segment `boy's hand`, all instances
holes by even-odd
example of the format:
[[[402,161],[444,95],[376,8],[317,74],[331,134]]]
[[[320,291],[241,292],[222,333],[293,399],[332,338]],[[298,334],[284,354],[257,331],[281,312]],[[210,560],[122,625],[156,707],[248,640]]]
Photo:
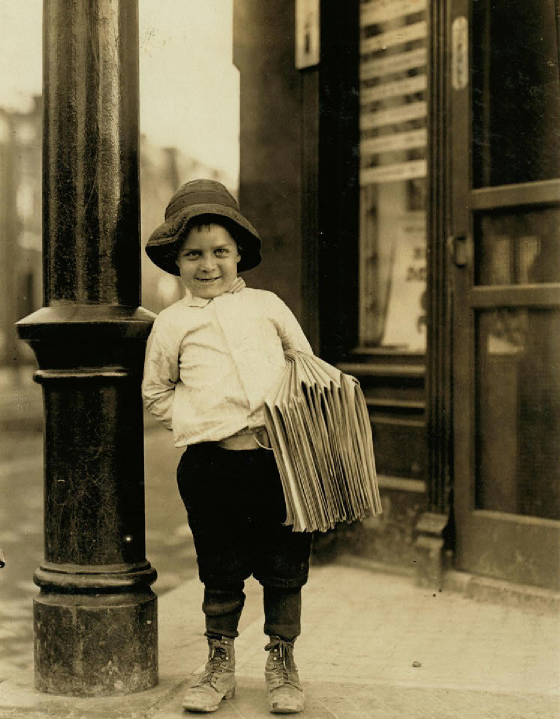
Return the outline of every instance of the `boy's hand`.
[[[245,288],[246,284],[242,277],[237,277],[234,282],[229,292],[234,293],[238,292]]]

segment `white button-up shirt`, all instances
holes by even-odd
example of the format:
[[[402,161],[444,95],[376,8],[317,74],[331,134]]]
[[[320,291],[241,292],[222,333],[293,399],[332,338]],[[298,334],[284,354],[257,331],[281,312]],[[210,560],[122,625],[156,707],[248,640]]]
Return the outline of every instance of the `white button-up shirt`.
[[[219,441],[246,428],[252,429],[264,425],[264,401],[279,385],[285,367],[284,350],[293,349],[312,354],[312,349],[294,315],[279,297],[268,291],[245,288],[240,291],[229,292],[210,300],[193,297],[189,293],[182,299],[162,311],[155,320],[147,345],[142,392],[147,409],[173,431],[175,447],[207,441]]]

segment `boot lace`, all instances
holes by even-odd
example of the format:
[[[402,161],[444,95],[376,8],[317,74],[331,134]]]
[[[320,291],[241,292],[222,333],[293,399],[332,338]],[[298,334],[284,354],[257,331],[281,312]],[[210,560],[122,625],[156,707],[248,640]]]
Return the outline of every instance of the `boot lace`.
[[[267,671],[269,678],[276,688],[287,685],[295,687],[297,689],[301,690],[301,686],[296,665],[293,656],[293,642],[289,642],[278,637],[271,637],[271,641],[265,646],[265,651],[270,651],[272,662],[267,662]]]
[[[228,647],[223,645],[218,641],[214,641],[210,640],[209,655],[204,672],[194,686],[199,687],[206,685],[210,685],[214,690],[219,690],[218,684],[219,676],[225,672],[230,671],[229,664],[230,657]]]

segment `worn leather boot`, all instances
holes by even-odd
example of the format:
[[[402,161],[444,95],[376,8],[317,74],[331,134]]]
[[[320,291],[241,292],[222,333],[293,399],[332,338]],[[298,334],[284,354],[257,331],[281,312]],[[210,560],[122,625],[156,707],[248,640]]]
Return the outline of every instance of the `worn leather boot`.
[[[271,636],[270,641],[265,648],[269,653],[265,668],[265,677],[269,702],[270,712],[284,714],[301,712],[304,707],[304,696],[293,655],[294,647],[293,642],[289,642],[277,636]]]
[[[186,710],[194,712],[212,712],[217,710],[222,700],[232,698],[235,693],[235,679],[234,675],[235,665],[234,647],[232,638],[222,636],[218,638],[214,637],[208,637],[209,651],[208,660],[203,674],[188,690],[183,700],[182,706]]]

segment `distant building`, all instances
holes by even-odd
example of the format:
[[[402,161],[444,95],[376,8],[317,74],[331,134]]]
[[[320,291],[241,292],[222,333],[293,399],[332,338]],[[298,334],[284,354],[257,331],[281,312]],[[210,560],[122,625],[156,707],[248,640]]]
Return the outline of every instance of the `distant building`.
[[[13,323],[42,305],[41,221],[41,97],[35,97],[32,109],[28,112],[9,112],[0,108],[0,319],[0,364],[14,366],[24,361],[32,361],[33,355],[29,347],[17,339]]]
[[[14,323],[42,306],[42,97],[36,97],[30,112],[16,112],[0,108],[0,367],[15,366],[34,361],[31,349],[18,339],[14,327]],[[209,177],[223,182],[233,191],[232,182],[224,173],[183,154],[176,148],[162,148],[152,144],[142,135],[140,145],[141,206],[142,248],[153,229],[163,221],[165,207],[171,195],[180,184],[196,177]],[[155,268],[142,250],[142,304],[148,309],[157,312],[181,296],[181,288],[179,281]]]

